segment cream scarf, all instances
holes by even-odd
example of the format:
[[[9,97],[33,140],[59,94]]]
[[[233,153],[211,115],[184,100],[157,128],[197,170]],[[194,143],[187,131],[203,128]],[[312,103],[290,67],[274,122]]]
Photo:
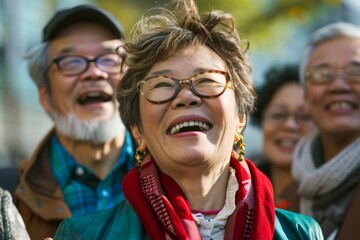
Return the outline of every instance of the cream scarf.
[[[302,196],[300,200],[300,209],[302,213],[313,216],[312,206],[314,197],[320,197],[334,190],[344,183],[345,180],[355,171],[360,168],[360,138],[356,139],[355,141],[340,152],[334,157],[320,167],[316,168],[311,152],[312,145],[319,133],[315,132],[302,139],[297,145],[294,152],[294,159],[292,167],[292,175],[300,184],[298,191],[298,193]]]

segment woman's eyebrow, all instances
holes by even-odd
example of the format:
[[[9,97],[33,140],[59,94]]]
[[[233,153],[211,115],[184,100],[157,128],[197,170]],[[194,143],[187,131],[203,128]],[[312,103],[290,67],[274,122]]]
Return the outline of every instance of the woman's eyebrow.
[[[152,76],[155,75],[171,75],[171,74],[173,71],[169,69],[163,69],[165,70],[161,70],[149,73],[148,75]],[[196,74],[203,71],[207,70],[209,69],[201,68],[196,68],[193,70],[193,74]]]

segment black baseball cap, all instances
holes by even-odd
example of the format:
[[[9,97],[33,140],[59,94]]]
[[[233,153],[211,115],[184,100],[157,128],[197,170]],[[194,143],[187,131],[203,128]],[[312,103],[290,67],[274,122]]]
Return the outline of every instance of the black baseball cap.
[[[124,39],[124,32],[122,27],[120,23],[110,14],[104,10],[93,5],[78,5],[78,6],[57,11],[53,17],[49,21],[43,30],[43,41],[49,41],[55,38],[58,33],[66,27],[72,24],[79,22],[90,22],[99,24],[110,30],[114,35],[120,39]]]

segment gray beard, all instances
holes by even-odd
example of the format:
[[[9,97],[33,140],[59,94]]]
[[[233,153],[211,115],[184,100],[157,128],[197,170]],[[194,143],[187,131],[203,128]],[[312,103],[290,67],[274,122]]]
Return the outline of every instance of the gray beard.
[[[71,113],[66,116],[61,115],[56,111],[52,111],[51,116],[55,124],[57,130],[62,134],[70,138],[80,141],[88,141],[97,144],[104,143],[113,140],[116,136],[124,134],[125,128],[119,115],[117,112],[110,119],[103,121],[97,119],[83,120],[79,119],[74,113]]]

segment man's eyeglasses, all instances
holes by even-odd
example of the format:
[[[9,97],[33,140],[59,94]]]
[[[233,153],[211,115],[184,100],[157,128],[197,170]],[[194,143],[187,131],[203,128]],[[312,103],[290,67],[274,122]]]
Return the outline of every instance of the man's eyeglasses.
[[[111,74],[120,73],[121,67],[121,58],[117,54],[113,53],[106,53],[91,59],[82,56],[74,55],[68,55],[60,56],[54,59],[51,63],[55,63],[61,73],[66,76],[71,76],[78,75],[84,73],[88,69],[91,62],[94,62],[97,67],[103,71]]]
[[[150,102],[157,104],[159,104],[170,101],[175,98],[181,89],[181,84],[187,84],[192,92],[198,97],[209,98],[216,98],[223,94],[227,86],[230,81],[227,72],[222,71],[218,70],[207,70],[198,73],[191,77],[187,79],[179,79],[165,75],[157,75],[146,78],[138,83],[138,87],[142,95]]]
[[[302,112],[299,112],[291,113],[287,111],[273,111],[275,112],[270,112],[266,114],[265,115],[265,120],[270,121],[275,124],[278,125],[280,125],[284,123],[289,117],[293,117],[293,118],[298,125],[303,128],[306,128],[312,125],[313,123],[311,116],[306,113]]]
[[[345,81],[349,82],[360,83],[360,64],[351,64],[342,69],[334,69],[327,66],[323,66],[315,68],[313,70],[305,72],[305,78],[311,82],[311,83],[318,84],[324,84],[328,83],[332,81],[340,74]]]

